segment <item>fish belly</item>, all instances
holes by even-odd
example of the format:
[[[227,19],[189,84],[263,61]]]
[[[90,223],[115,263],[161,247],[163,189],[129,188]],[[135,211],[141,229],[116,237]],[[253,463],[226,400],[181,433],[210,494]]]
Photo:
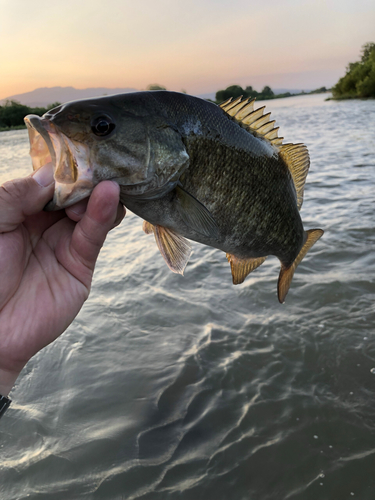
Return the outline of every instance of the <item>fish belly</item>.
[[[287,265],[294,260],[303,244],[304,232],[301,219],[296,204],[295,192],[287,169],[276,161],[268,158],[254,158],[229,151],[216,144],[217,155],[205,154],[198,157],[192,153],[190,165],[180,179],[182,187],[208,209],[218,226],[218,232],[215,238],[209,237],[187,225],[176,206],[176,196],[174,189],[160,199],[144,200],[123,196],[121,200],[127,208],[152,224],[166,227],[187,238],[218,249],[241,258],[254,258],[275,255]]]

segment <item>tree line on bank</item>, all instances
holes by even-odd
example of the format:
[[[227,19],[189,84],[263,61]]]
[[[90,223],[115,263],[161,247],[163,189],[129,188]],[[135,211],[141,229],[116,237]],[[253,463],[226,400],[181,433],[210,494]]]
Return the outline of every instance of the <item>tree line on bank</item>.
[[[24,117],[29,114],[33,114],[41,116],[49,110],[61,104],[58,102],[53,103],[45,107],[30,107],[13,100],[6,101],[4,105],[0,106],[0,131],[9,129],[24,128]],[[283,94],[275,94],[269,86],[265,86],[261,92],[256,92],[251,86],[247,86],[244,90],[240,85],[232,85],[224,90],[219,90],[216,94],[216,102],[220,103],[231,97],[234,98],[241,96],[245,98],[249,97],[253,98],[255,97],[260,100],[287,97],[294,95],[288,92]],[[147,87],[147,90],[166,90],[166,87],[158,84],[152,84]],[[325,92],[327,88],[323,87],[311,93],[321,92]],[[186,93],[183,89],[181,92]]]
[[[346,69],[346,73],[337,83],[332,89],[333,98],[337,99],[354,98],[364,98],[375,97],[375,43],[369,42],[362,46],[360,62],[349,63]]]
[[[223,90],[216,91],[216,103],[220,103],[227,100],[231,97],[234,99],[241,96],[245,98],[251,97],[260,100],[272,99],[278,97],[288,97],[292,95],[290,92],[285,93],[276,95],[269,86],[265,86],[261,92],[255,91],[252,86],[247,86],[243,88],[239,85],[232,85]]]
[[[51,104],[46,107],[30,107],[13,100],[7,100],[4,105],[0,106],[0,131],[5,131],[11,129],[25,128],[24,117],[29,114],[33,114],[41,116],[51,109],[60,105],[62,103],[56,102]],[[152,84],[147,87],[147,90],[166,90],[165,87],[158,84]],[[181,92],[187,93],[183,89]]]
[[[332,89],[333,98],[339,99],[350,98],[360,98],[375,97],[375,43],[369,42],[362,46],[360,61],[349,63],[346,69],[346,74],[337,83]],[[46,107],[31,107],[12,100],[0,106],[0,130],[5,130],[13,128],[22,128],[24,124],[23,118],[28,114],[35,114],[41,116],[49,110],[61,104],[57,102],[51,104]],[[269,86],[265,86],[261,92],[254,90],[252,86],[247,86],[243,88],[239,85],[232,85],[224,89],[216,92],[216,103],[220,103],[231,97],[236,98],[240,96],[255,98],[259,100],[263,100],[293,96],[298,94],[292,94],[288,92],[281,94],[275,94]],[[147,90],[166,90],[166,87],[158,84],[152,84],[147,87]],[[318,93],[327,91],[325,86],[308,93]]]
[[[31,107],[22,104],[16,101],[10,100],[12,101],[6,101],[4,105],[0,107],[0,130],[6,130],[12,128],[24,128],[24,117],[29,114],[33,114],[41,116],[49,110],[59,105],[61,103],[53,103],[45,108],[43,107]]]
[[[360,61],[349,63],[346,69],[346,74],[336,84],[332,89],[333,99],[363,98],[368,97],[375,97],[375,43],[369,42],[362,46]],[[49,110],[61,104],[57,102],[51,104],[45,108],[41,107],[32,108],[16,101],[7,101],[4,105],[0,106],[0,130],[6,130],[12,128],[21,128],[25,126],[23,120],[26,115],[32,114],[41,116]],[[275,94],[270,87],[266,85],[261,92],[258,92],[250,86],[243,88],[239,85],[231,85],[225,89],[216,91],[216,103],[220,103],[227,100],[231,97],[235,98],[241,96],[254,98],[255,96],[258,100],[273,99],[283,97],[289,97],[293,95],[299,95],[288,92],[281,94]],[[147,87],[147,90],[166,90],[166,87],[155,83]],[[328,91],[325,86],[307,93],[312,94]],[[187,92],[183,89],[181,92]]]
[[[30,107],[13,100],[6,101],[4,105],[0,106],[0,131],[24,127],[24,117],[29,114],[33,114],[41,116],[49,110],[59,105],[59,102],[52,103],[46,107]],[[231,97],[235,98],[242,95],[244,98],[249,97],[260,99],[270,99],[290,96],[295,95],[288,92],[283,94],[275,94],[269,86],[265,86],[261,92],[256,92],[251,86],[247,86],[244,90],[240,85],[233,85],[223,90],[219,90],[216,94],[216,102],[219,103],[224,101]],[[147,90],[166,90],[166,87],[158,84],[152,84],[147,87]],[[312,92],[323,92],[327,90],[324,87]],[[181,92],[186,93],[183,89]]]

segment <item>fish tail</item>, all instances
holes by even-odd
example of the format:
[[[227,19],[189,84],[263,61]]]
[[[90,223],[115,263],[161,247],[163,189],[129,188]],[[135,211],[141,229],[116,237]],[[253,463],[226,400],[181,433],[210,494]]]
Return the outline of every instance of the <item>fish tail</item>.
[[[298,255],[292,264],[288,268],[281,263],[281,268],[279,276],[278,285],[278,298],[280,303],[284,303],[287,294],[295,271],[297,267],[305,256],[311,247],[319,240],[324,233],[324,231],[320,229],[312,229],[305,232],[305,242],[300,251]]]

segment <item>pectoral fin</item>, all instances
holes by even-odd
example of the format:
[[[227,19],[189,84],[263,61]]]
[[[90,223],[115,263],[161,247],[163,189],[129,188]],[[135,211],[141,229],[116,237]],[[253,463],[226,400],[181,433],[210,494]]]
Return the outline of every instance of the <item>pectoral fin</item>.
[[[213,238],[217,238],[219,233],[218,227],[213,217],[206,207],[181,187],[181,186],[177,186],[176,189],[177,209],[185,224],[190,227],[195,231],[206,236]]]
[[[267,257],[254,258],[244,259],[238,258],[230,254],[226,254],[228,260],[231,266],[232,277],[234,285],[242,283],[250,272],[251,272],[261,265],[266,259]]]
[[[191,253],[191,245],[185,238],[176,233],[172,230],[158,225],[153,225],[145,220],[143,224],[143,229],[146,234],[154,233],[155,239],[160,252],[171,271],[183,275],[183,274]]]
[[[287,294],[295,271],[297,267],[302,260],[305,256],[310,248],[316,243],[324,233],[324,231],[320,229],[313,229],[305,232],[306,236],[306,240],[303,246],[295,260],[292,265],[287,268],[282,265],[279,276],[278,285],[278,298],[280,303],[284,303]]]

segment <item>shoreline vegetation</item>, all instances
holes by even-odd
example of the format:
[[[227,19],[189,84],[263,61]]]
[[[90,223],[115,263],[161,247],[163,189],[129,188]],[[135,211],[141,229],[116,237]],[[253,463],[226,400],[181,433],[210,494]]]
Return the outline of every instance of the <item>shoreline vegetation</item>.
[[[330,90],[324,87],[308,92],[275,94],[269,86],[265,86],[261,92],[255,91],[251,85],[243,88],[239,85],[232,85],[222,90],[217,91],[215,97],[215,101],[210,101],[218,104],[225,101],[231,97],[234,99],[241,96],[244,98],[255,98],[259,100],[275,99],[320,93],[324,93],[331,90],[333,95],[325,100],[332,100],[375,98],[375,43],[370,42],[363,45],[361,51],[361,58],[359,62],[349,63],[346,69],[346,73]],[[23,118],[29,114],[35,114],[41,116],[49,110],[61,104],[57,101],[45,107],[31,107],[22,104],[17,101],[11,100],[0,106],[0,132],[25,128]],[[164,86],[157,84],[152,84],[147,87],[147,90],[168,90]],[[181,92],[186,93],[183,89]]]
[[[0,107],[0,132],[12,130],[24,129],[26,127],[24,123],[24,117],[29,114],[33,114],[41,116],[49,110],[61,104],[57,102],[48,105],[46,108],[42,107],[30,107],[13,100],[11,101],[6,101],[4,105]]]
[[[26,129],[23,118],[29,114],[33,114],[41,116],[49,110],[62,104],[57,101],[45,107],[30,107],[13,100],[6,101],[4,105],[0,106],[0,132],[23,129]],[[304,92],[293,94],[289,92],[280,94],[275,94],[269,86],[265,86],[261,92],[257,92],[251,86],[247,86],[244,90],[240,85],[233,85],[228,87],[224,90],[220,90],[216,92],[216,100],[211,102],[218,104],[226,100],[230,97],[236,98],[240,96],[244,98],[250,97],[259,100],[273,99],[320,93],[329,91],[324,87],[320,88],[310,92]],[[147,86],[147,90],[167,90],[164,86],[157,84]],[[182,93],[187,93],[183,89]]]
[[[332,88],[332,98],[327,99],[338,100],[353,99],[375,98],[375,43],[370,42],[363,45],[361,51],[361,58],[359,62],[349,63],[346,69],[346,73]]]
[[[254,90],[252,86],[247,86],[245,89],[238,85],[231,85],[224,90],[220,90],[216,92],[216,100],[212,102],[219,104],[225,101],[231,97],[234,99],[241,96],[244,98],[255,98],[258,100],[264,100],[275,99],[315,94],[328,92],[330,90],[325,88],[327,87],[322,87],[312,91],[308,92],[303,91],[299,93],[292,93],[288,92],[279,94],[275,94],[269,86],[265,86],[261,92]]]

